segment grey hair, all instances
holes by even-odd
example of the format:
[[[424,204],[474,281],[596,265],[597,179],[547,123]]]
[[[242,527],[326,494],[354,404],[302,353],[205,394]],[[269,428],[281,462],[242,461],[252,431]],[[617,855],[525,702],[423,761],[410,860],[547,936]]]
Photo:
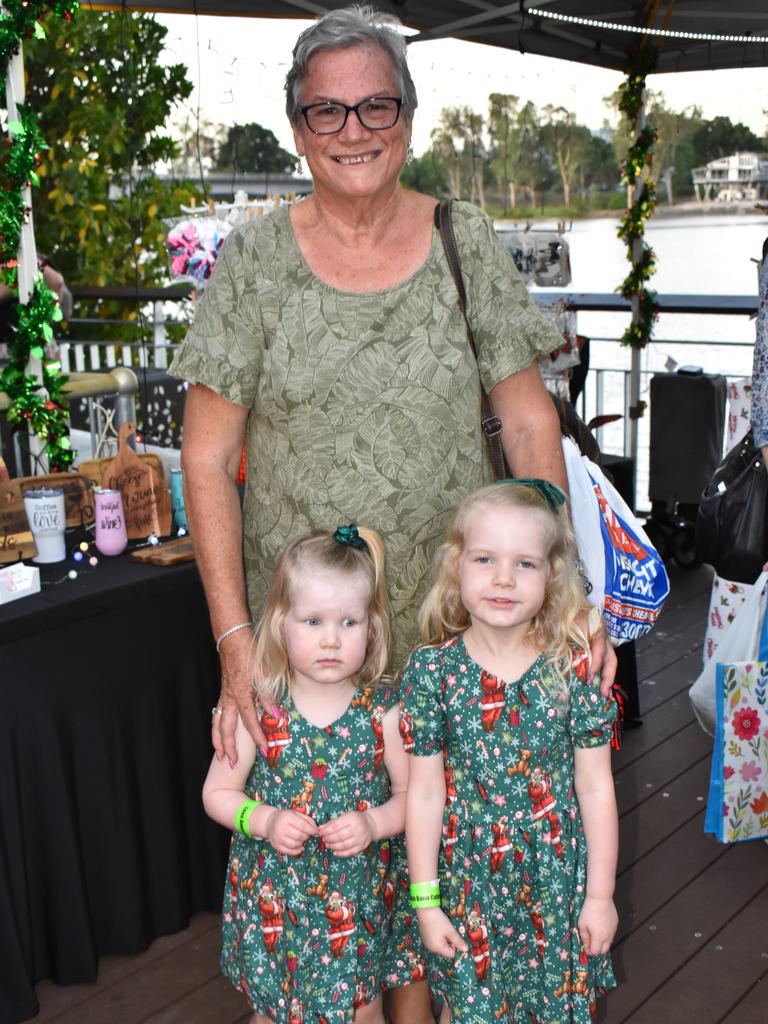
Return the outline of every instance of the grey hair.
[[[292,124],[297,124],[300,114],[300,89],[307,72],[309,61],[317,52],[339,50],[355,46],[374,46],[384,51],[391,61],[402,99],[402,110],[408,122],[412,121],[418,103],[415,87],[407,65],[407,47],[405,39],[398,30],[401,23],[395,16],[366,5],[353,5],[346,8],[333,10],[321,17],[299,35],[293,51],[293,62],[285,81],[287,116]]]

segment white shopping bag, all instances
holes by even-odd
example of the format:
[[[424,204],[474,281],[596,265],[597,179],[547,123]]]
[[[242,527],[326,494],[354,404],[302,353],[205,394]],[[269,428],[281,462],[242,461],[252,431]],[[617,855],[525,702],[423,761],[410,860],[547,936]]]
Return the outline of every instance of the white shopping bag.
[[[760,629],[765,611],[768,588],[768,572],[763,572],[751,588],[747,597],[722,634],[715,655],[707,660],[701,673],[689,689],[689,694],[694,712],[703,730],[711,736],[715,734],[717,665],[751,661],[757,658]]]
[[[599,466],[582,454],[571,438],[562,437],[563,451],[570,493],[572,518],[581,560],[592,587],[588,600],[602,611],[608,635],[614,644],[636,639],[649,633],[669,592],[669,582],[662,558],[651,543],[637,518]]]

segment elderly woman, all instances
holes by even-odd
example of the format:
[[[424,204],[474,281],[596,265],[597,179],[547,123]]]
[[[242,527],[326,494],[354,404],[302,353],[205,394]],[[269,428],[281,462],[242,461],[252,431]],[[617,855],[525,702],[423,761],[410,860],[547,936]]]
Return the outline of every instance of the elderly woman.
[[[456,203],[452,214],[479,356],[475,362],[450,271],[434,221],[436,199],[400,187],[398,177],[408,157],[417,95],[406,62],[406,46],[394,20],[368,8],[352,7],[327,13],[299,36],[286,82],[287,108],[297,152],[311,170],[315,189],[309,198],[249,223],[229,236],[171,372],[189,381],[183,450],[188,516],[221,660],[223,691],[212,722],[216,754],[236,760],[234,731],[238,713],[263,748],[249,677],[250,622],[259,615],[276,555],[290,539],[311,529],[355,521],[374,527],[386,538],[389,587],[394,611],[394,669],[418,640],[417,610],[426,588],[432,556],[455,504],[491,477],[479,415],[481,386],[487,390],[503,423],[502,442],[515,475],[545,478],[565,488],[558,417],[541,380],[535,360],[560,345],[528,296],[489,219],[467,203]],[[242,517],[235,481],[244,433],[247,439],[247,476]],[[425,999],[420,1008],[396,1013],[398,1021],[430,1020]]]

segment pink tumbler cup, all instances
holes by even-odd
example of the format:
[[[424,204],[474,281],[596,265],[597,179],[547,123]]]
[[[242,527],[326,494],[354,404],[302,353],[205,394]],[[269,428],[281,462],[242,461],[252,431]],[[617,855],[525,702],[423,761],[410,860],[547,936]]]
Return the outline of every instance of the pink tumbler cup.
[[[121,494],[119,490],[97,488],[95,492],[95,543],[97,548],[102,555],[109,556],[117,555],[123,552],[127,545],[127,534]]]

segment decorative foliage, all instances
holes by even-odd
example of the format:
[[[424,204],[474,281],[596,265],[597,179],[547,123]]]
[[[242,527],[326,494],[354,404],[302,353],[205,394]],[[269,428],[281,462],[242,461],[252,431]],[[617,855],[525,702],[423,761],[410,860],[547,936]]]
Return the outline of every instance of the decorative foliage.
[[[60,364],[55,361],[43,364],[43,387],[48,395],[41,393],[40,381],[25,372],[29,356],[43,360],[45,346],[53,337],[52,322],[60,322],[62,315],[56,297],[39,274],[29,304],[19,306],[19,319],[16,339],[11,347],[11,360],[0,376],[0,386],[8,395],[12,403],[6,414],[9,422],[17,429],[29,425],[45,444],[45,451],[51,471],[64,470],[73,462],[74,454],[70,447],[68,414],[63,404],[62,388],[68,379],[60,373]]]
[[[626,79],[620,88],[619,108],[629,122],[630,132],[634,137],[622,167],[622,182],[628,185],[630,203],[618,229],[618,236],[627,246],[627,256],[632,266],[630,272],[617,290],[627,299],[637,300],[631,324],[620,340],[621,344],[635,348],[644,348],[650,339],[658,313],[656,294],[644,286],[655,271],[655,253],[644,241],[645,225],[656,207],[656,191],[650,176],[657,133],[651,125],[646,125],[638,132],[636,123],[642,107],[647,74],[655,68],[657,53],[652,47],[644,46],[634,56]]]
[[[0,66],[5,67],[9,59],[18,52],[20,44],[25,37],[38,36],[44,32],[39,21],[50,11],[70,22],[79,5],[78,0],[55,0],[55,2],[42,2],[42,0],[3,0],[4,13],[0,18]]]
[[[24,204],[23,191],[28,182],[39,183],[35,170],[40,150],[46,145],[40,133],[36,112],[20,105],[17,109],[19,120],[6,123],[7,134],[0,141],[2,152],[0,159],[0,179],[2,186],[0,193],[0,263],[5,266],[16,260],[22,225],[26,218],[28,211]]]
[[[629,149],[622,168],[621,183],[626,184],[635,184],[646,166],[650,167],[652,163],[653,148],[658,138],[658,134],[652,126],[646,125],[637,136],[635,142]]]
[[[10,362],[0,375],[0,386],[12,400],[6,418],[17,430],[28,424],[43,442],[50,470],[65,470],[75,458],[70,445],[68,414],[62,403],[62,388],[67,378],[61,375],[59,362],[43,363],[43,383],[25,371],[30,357],[43,360],[46,344],[54,338],[52,324],[63,319],[56,297],[39,275],[28,304],[19,306],[17,332],[9,346]],[[22,226],[29,212],[24,203],[23,191],[29,183],[38,184],[39,153],[45,146],[39,127],[37,114],[27,106],[17,105],[18,120],[7,123],[0,139],[0,263],[4,269],[5,282],[18,297],[17,253]],[[70,22],[79,5],[77,0],[56,0],[52,3],[33,0],[3,0],[4,13],[0,18],[0,87],[5,91],[9,59],[17,53],[24,38],[44,36],[40,19],[50,12]]]
[[[656,292],[643,287],[637,292],[638,302],[638,317],[629,326],[620,340],[621,344],[640,349],[644,348],[652,333],[655,322],[658,316],[658,306],[656,302]]]

